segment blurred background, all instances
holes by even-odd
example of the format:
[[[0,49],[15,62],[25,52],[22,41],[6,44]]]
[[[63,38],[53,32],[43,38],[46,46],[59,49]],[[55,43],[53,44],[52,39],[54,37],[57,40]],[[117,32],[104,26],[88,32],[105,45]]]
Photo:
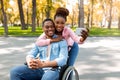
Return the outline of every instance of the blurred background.
[[[113,32],[108,32],[106,33],[101,35],[104,35],[108,33],[110,35],[105,35],[108,36],[113,35],[109,33],[116,32],[113,36],[120,36],[120,0],[0,0],[0,36],[6,36],[10,35],[15,36],[15,32],[19,34],[19,36],[24,36],[18,33],[23,33],[28,35],[27,32],[37,32],[38,28],[39,29],[38,34],[37,33],[33,35],[31,33],[30,37],[31,36],[37,35],[42,33],[40,26],[41,26],[42,21],[46,18],[52,18],[53,20],[53,17],[57,8],[60,7],[64,7],[68,9],[69,9],[70,13],[67,20],[68,20],[66,25],[74,30],[77,28],[75,27],[87,27],[90,29],[97,28],[97,29],[91,31],[90,35],[92,36],[95,35],[99,35],[101,32],[98,31],[98,29],[98,27],[100,31],[102,27],[102,31],[103,32],[107,32],[105,31],[103,31],[103,28],[107,29],[108,30],[112,29],[113,30]],[[116,28],[117,30],[115,30],[112,28]],[[21,31],[23,30],[28,30],[26,31]],[[119,32],[118,30],[119,29]],[[19,32],[16,32],[17,31]]]

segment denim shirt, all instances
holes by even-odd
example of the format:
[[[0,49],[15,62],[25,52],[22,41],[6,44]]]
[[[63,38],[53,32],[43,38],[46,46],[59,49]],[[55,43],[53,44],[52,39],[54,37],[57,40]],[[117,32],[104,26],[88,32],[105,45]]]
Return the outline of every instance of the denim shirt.
[[[52,43],[50,44],[51,48],[50,53],[50,61],[55,60],[56,61],[58,66],[62,66],[66,64],[68,57],[68,49],[66,40],[63,40],[58,42]],[[41,61],[46,61],[47,59],[47,54],[48,46],[41,46],[41,47],[36,45],[36,43],[33,48],[29,53],[28,55],[34,58],[38,55],[36,54],[40,54],[39,57]]]

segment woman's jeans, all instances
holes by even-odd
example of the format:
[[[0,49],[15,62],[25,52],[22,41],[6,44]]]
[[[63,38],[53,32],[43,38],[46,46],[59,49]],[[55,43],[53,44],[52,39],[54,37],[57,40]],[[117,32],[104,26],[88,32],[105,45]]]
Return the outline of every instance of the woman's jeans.
[[[73,46],[72,46],[70,51],[69,52],[69,57],[68,64],[69,66],[73,66],[75,62],[76,58],[78,54],[79,48],[78,43],[74,42]]]
[[[31,69],[26,66],[27,65],[23,65],[21,66],[15,67],[11,70],[10,75],[10,80],[58,80],[59,76],[59,72],[58,69],[51,70],[51,69],[45,72],[43,71],[45,70],[39,69]]]
[[[74,46],[72,46],[70,51],[69,52],[69,53],[68,66],[73,66],[74,64],[79,51],[79,47],[77,43],[75,41],[73,45]],[[71,73],[68,79],[68,80],[72,80],[72,74],[74,73]]]

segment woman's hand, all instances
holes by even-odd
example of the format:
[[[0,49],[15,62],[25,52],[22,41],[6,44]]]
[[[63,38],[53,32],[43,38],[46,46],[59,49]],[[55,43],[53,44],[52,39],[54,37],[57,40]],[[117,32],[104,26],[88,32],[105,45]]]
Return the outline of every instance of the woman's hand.
[[[80,42],[84,42],[88,36],[89,32],[89,29],[87,27],[86,30],[82,30],[81,35],[82,39],[81,37]]]
[[[58,42],[62,40],[63,39],[62,35],[58,35],[58,37],[56,38],[51,39],[50,43],[51,41],[51,43],[54,42]]]

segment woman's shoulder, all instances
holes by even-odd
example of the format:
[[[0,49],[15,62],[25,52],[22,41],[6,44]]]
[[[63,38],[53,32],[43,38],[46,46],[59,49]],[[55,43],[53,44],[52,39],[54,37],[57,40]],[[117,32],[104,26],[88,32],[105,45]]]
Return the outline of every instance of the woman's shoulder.
[[[64,32],[68,32],[71,31],[71,28],[67,27],[64,27]]]
[[[68,34],[73,33],[73,30],[72,29],[68,27],[64,27],[64,31],[62,32],[66,33],[70,33]]]

